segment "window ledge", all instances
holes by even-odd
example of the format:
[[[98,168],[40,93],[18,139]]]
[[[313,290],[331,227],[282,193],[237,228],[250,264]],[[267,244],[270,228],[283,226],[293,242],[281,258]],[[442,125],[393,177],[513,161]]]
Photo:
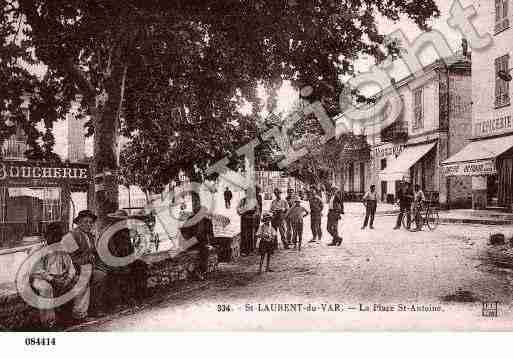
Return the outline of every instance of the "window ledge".
[[[495,110],[507,107],[511,105],[511,103],[509,102],[505,104],[495,105],[494,108]]]
[[[500,34],[505,31],[510,29],[510,26],[509,26],[499,29],[494,30],[494,36],[496,36]]]

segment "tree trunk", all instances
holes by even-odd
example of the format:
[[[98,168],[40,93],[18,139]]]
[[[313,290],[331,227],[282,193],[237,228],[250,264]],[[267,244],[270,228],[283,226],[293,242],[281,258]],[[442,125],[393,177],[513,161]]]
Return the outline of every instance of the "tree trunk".
[[[119,208],[118,180],[117,176],[118,170],[118,154],[117,156],[119,117],[120,107],[122,102],[124,81],[126,74],[126,68],[119,59],[113,59],[111,74],[105,84],[105,89],[107,96],[106,101],[101,111],[98,111],[94,119],[94,158],[93,165],[95,177],[95,211],[98,217],[98,229],[101,230],[108,224],[107,218],[107,214],[115,211]]]

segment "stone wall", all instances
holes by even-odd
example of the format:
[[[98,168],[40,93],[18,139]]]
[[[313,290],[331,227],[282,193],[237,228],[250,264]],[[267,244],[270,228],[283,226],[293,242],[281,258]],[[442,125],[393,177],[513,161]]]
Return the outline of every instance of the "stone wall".
[[[148,267],[147,288],[153,288],[189,279],[198,267],[199,261],[199,252],[194,250],[182,253],[175,257],[171,257],[166,253],[167,257],[154,258],[147,261]],[[37,328],[39,322],[38,311],[25,303],[17,293],[15,288],[14,283],[0,287],[0,330],[20,330]],[[217,271],[218,257],[216,249],[212,246],[209,256],[209,262],[208,273]]]

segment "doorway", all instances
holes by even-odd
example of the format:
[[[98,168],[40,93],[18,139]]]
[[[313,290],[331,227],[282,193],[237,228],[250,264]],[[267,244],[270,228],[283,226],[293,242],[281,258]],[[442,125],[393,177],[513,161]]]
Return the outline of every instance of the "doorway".
[[[487,207],[497,207],[498,205],[498,190],[499,186],[498,181],[498,176],[496,175],[489,175],[491,176],[487,176]]]
[[[381,201],[384,202],[386,201],[387,197],[387,181],[381,181]]]

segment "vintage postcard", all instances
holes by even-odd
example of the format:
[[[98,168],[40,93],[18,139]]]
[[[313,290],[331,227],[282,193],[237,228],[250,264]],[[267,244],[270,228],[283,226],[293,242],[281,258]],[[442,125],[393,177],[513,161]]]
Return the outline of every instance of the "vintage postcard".
[[[513,83],[513,0],[361,0],[204,0],[200,1],[72,0],[0,0],[0,79],[0,329],[7,332],[264,331],[504,331],[513,330]],[[52,346],[55,337],[27,336],[26,346]]]

